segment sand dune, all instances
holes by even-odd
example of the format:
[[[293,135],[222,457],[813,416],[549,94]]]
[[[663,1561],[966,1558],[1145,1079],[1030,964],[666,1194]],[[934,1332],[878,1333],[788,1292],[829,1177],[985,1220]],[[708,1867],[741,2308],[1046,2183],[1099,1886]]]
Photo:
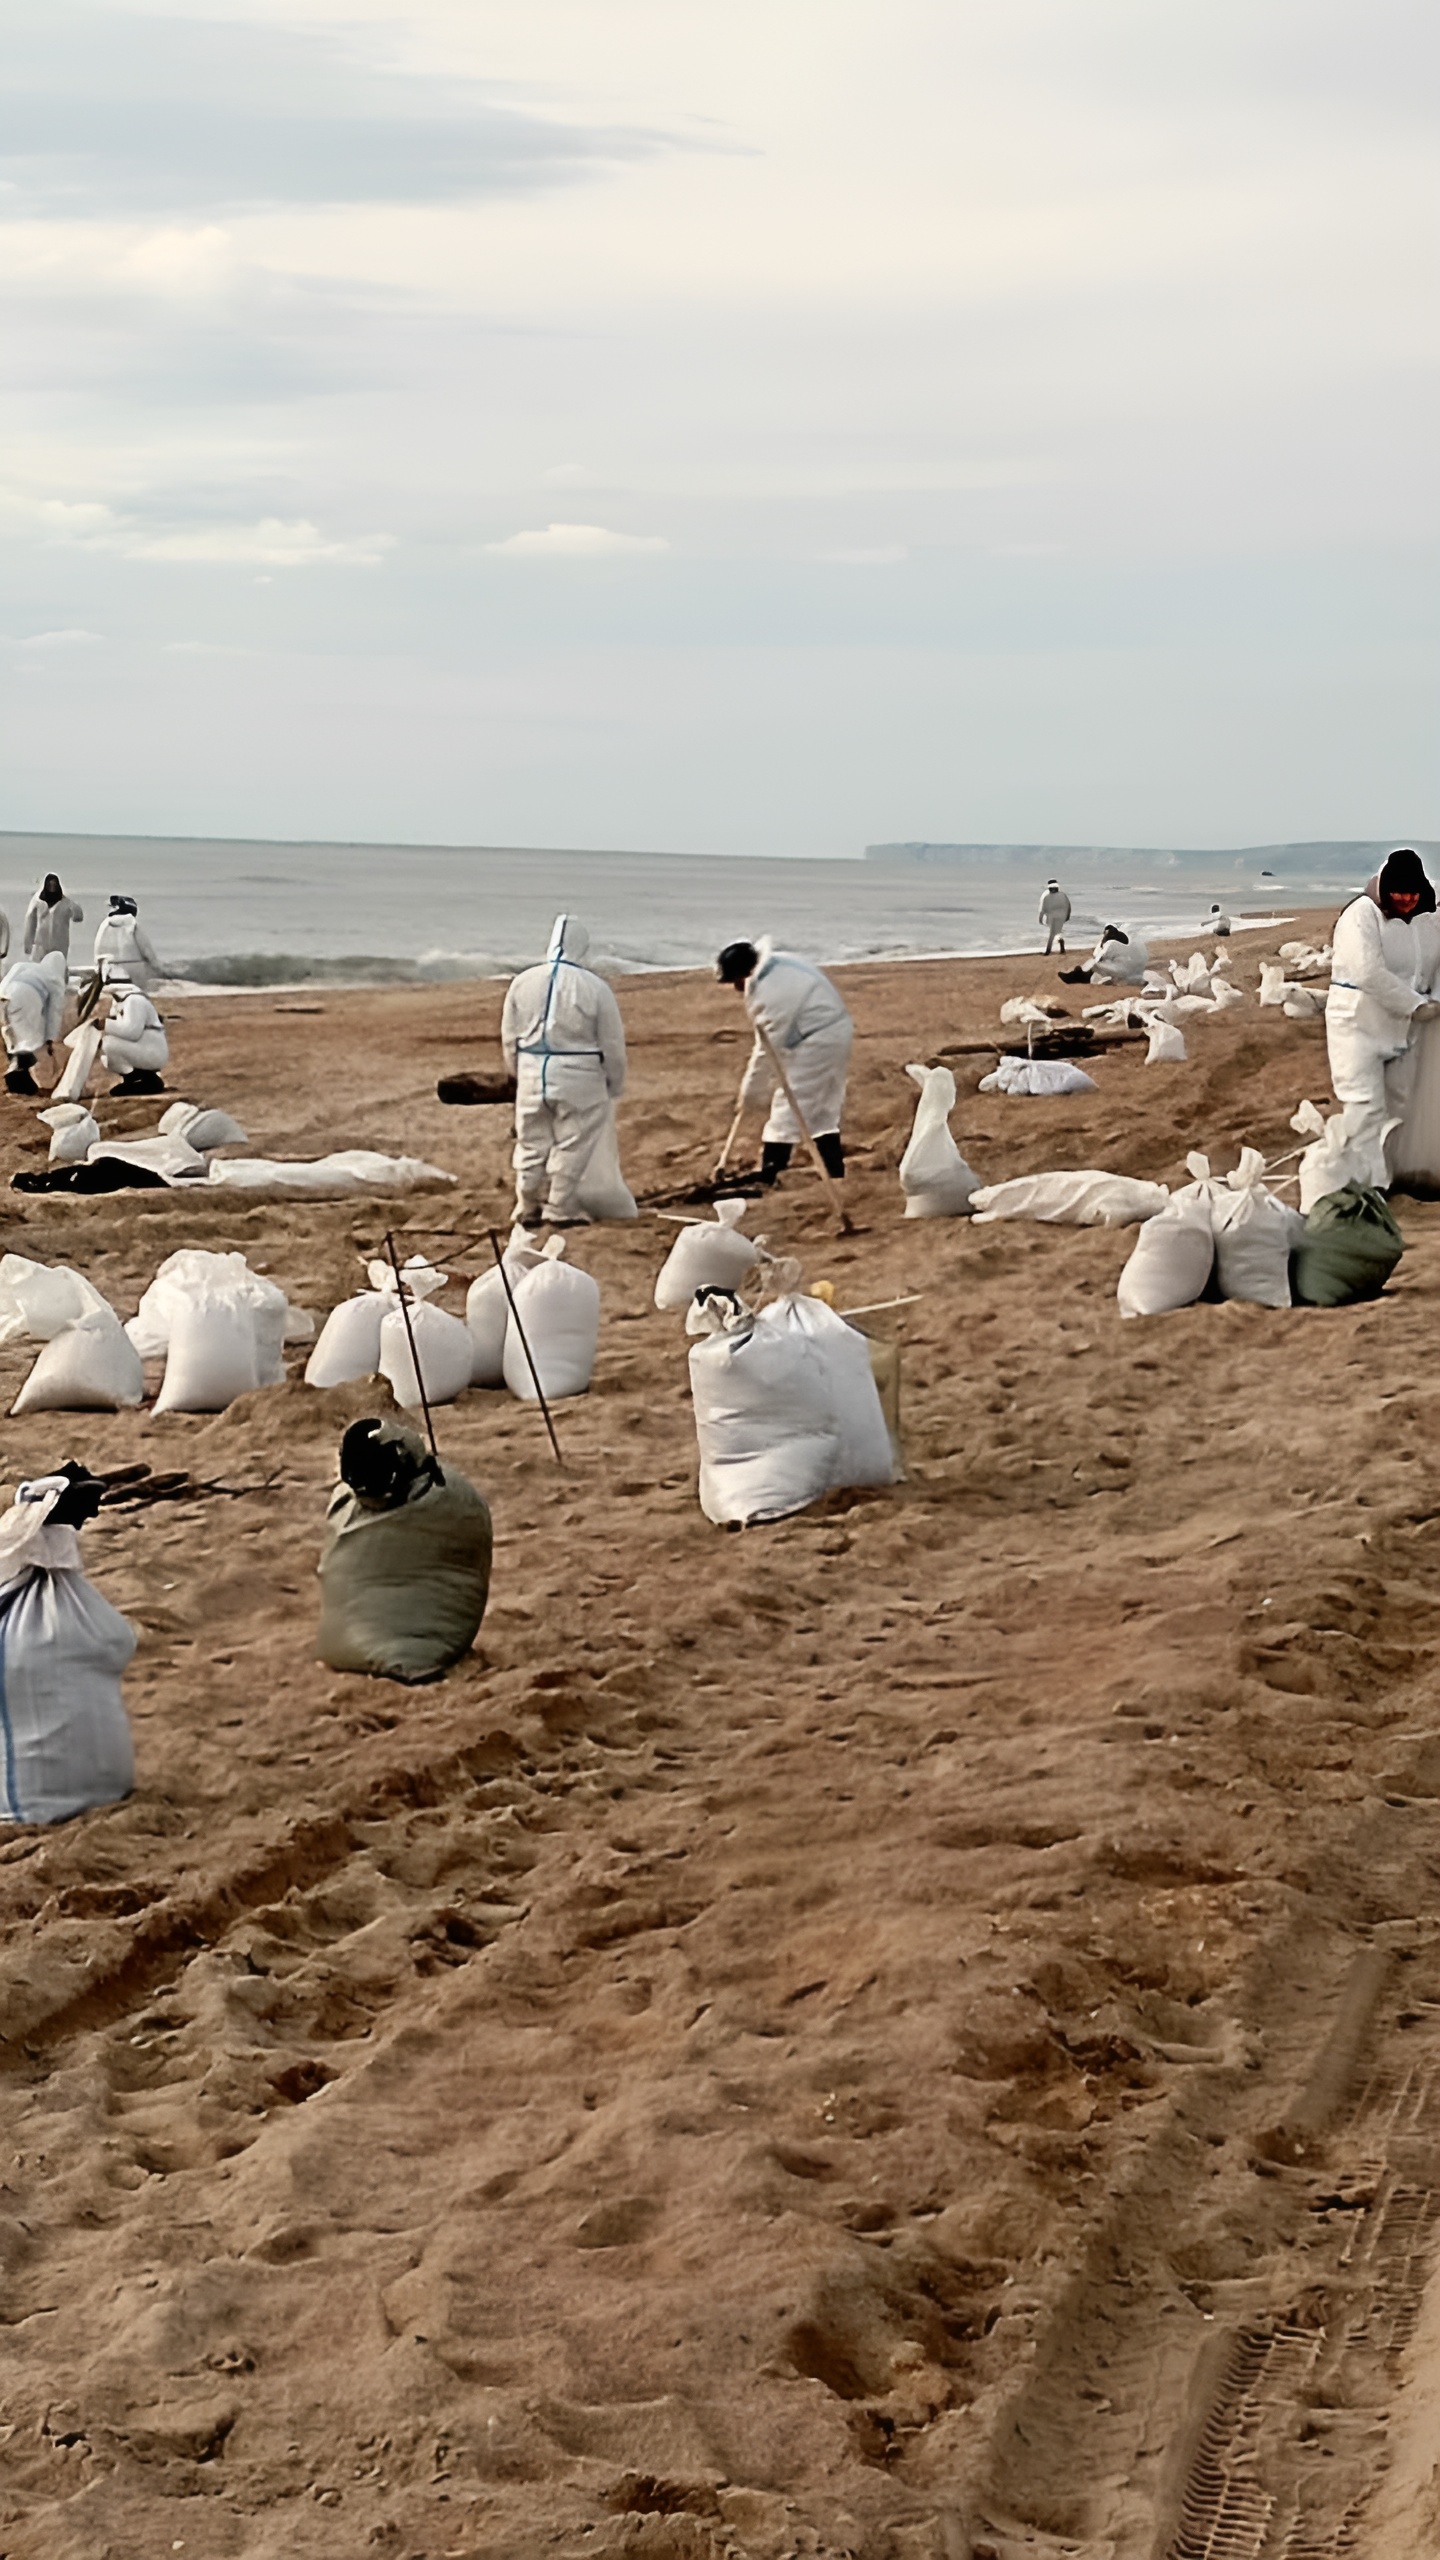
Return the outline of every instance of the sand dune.
[[[438,1688],[409,1692],[316,1664],[318,1532],[341,1428],[385,1390],[269,1390],[216,1417],[36,1417],[8,1426],[7,1482],[65,1456],[184,1469],[209,1491],[86,1532],[91,1573],[142,1632],[129,1686],[141,1781],[127,1805],[0,1844],[6,2387],[0,2513],[10,2560],[300,2560],[300,2555],[887,2560],[1432,2549],[1436,2515],[1419,2420],[1437,2333],[1421,2299],[1431,2248],[1440,1972],[1433,1911],[1440,1789],[1429,1658],[1440,1616],[1432,1447],[1440,1208],[1401,1203],[1409,1249],[1383,1302],[1327,1315],[1218,1305],[1124,1326],[1113,1301],[1125,1234],[903,1221],[895,1172],[915,1099],[903,1065],[992,1033],[1002,996],[1054,981],[1018,962],[858,967],[850,1237],[800,1168],[752,1221],[851,1304],[901,1293],[907,1483],[735,1536],[699,1515],[682,1323],[649,1305],[671,1230],[652,1216],[572,1242],[605,1291],[594,1391],[560,1410],[561,1470],[532,1411],[497,1393],[443,1411],[441,1446],[488,1494],[497,1533],[494,1597],[475,1654]],[[285,1009],[263,996],[180,1006],[175,1089],[235,1111],[267,1153],[362,1144],[423,1155],[461,1175],[460,1193],[380,1205],[8,1197],[10,1248],[85,1269],[125,1312],[177,1243],[238,1246],[318,1315],[353,1287],[387,1220],[462,1280],[486,1262],[477,1231],[509,1210],[505,1114],[440,1107],[436,1076],[491,1059],[500,991],[454,986]],[[1187,1147],[1282,1149],[1296,1101],[1326,1092],[1323,1031],[1250,1004],[1193,1028],[1188,1066],[1146,1069],[1143,1046],[1105,1057],[1096,1094],[1043,1104],[975,1094],[982,1058],[960,1057],[956,1133],[983,1178],[1076,1163],[1177,1181]],[[634,1057],[621,1149],[637,1190],[702,1175],[726,1126],[742,1049],[734,1000],[680,977],[624,987]],[[7,1405],[32,1354],[0,1349]],[[9,1104],[12,1168],[35,1124]]]

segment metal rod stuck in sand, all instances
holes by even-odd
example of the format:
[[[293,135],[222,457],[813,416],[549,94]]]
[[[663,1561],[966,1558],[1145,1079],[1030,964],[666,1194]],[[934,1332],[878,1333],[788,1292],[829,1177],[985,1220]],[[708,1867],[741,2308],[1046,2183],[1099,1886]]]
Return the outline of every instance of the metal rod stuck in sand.
[[[510,1317],[514,1323],[525,1355],[556,1463],[563,1466],[563,1460],[551,1414],[524,1326],[520,1317],[509,1275],[505,1267],[503,1247],[494,1228],[486,1230],[507,1301]]]
[[[439,1463],[438,1447],[432,1414],[425,1389],[410,1311],[410,1305],[392,1233],[387,1229],[384,1240],[396,1281],[399,1306],[403,1321],[432,1457]]]

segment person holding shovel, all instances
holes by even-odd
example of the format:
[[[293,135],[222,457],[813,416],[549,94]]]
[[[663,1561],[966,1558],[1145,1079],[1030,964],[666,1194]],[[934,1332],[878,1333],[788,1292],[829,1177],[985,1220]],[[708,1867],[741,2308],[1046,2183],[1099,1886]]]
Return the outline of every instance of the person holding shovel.
[[[737,1113],[769,1104],[762,1136],[761,1181],[771,1185],[790,1163],[797,1144],[809,1137],[831,1179],[843,1176],[844,1161],[840,1130],[853,1032],[852,1018],[831,981],[809,961],[761,942],[758,946],[742,940],[724,947],[716,963],[716,980],[739,993],[757,1033],[740,1091]]]

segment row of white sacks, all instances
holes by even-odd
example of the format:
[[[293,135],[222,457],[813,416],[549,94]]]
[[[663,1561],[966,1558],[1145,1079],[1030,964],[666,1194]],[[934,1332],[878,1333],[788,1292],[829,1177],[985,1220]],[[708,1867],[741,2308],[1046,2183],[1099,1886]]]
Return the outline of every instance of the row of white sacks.
[[[248,1144],[247,1133],[229,1114],[178,1100],[165,1110],[152,1137],[106,1140],[90,1107],[78,1101],[52,1102],[36,1116],[50,1128],[49,1163],[55,1167],[113,1160],[155,1174],[169,1187],[185,1188],[200,1184],[227,1189],[300,1195],[344,1196],[454,1185],[457,1177],[419,1158],[389,1156],[370,1149],[341,1149],[319,1159],[299,1160],[223,1156],[220,1150]]]

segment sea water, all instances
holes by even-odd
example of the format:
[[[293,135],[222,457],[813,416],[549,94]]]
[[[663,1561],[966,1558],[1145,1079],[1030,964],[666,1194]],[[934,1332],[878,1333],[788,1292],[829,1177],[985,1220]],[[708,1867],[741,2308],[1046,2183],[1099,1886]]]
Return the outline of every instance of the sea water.
[[[1268,913],[1345,898],[1361,886],[1387,847],[1359,842],[1214,851],[1031,846],[876,846],[856,860],[715,858],[659,853],[0,834],[0,896],[17,953],[24,908],[37,881],[52,868],[86,909],[72,952],[84,958],[112,891],[133,896],[168,973],[202,987],[397,982],[506,974],[543,955],[555,913],[568,909],[589,927],[596,964],[617,972],[705,966],[724,942],[767,936],[824,962],[1037,949],[1036,908],[1049,876],[1058,877],[1075,905],[1069,947],[1083,950],[1109,921],[1155,936],[1197,933],[1213,899],[1235,913]]]

